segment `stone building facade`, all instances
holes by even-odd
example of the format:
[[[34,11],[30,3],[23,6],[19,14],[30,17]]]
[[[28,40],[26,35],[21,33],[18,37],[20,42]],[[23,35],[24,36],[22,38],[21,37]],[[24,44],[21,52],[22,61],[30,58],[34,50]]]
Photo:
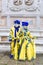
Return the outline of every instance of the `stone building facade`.
[[[3,41],[0,43],[10,43],[8,41],[9,31],[10,29],[13,25],[13,21],[18,19],[19,20],[22,22],[23,21],[28,21],[29,23],[29,29],[33,35],[38,37],[35,42],[37,46],[36,45],[36,49],[37,53],[43,53],[43,0],[0,0],[0,41]],[[2,51],[3,50],[3,46],[0,46],[0,50],[2,47]],[[4,46],[5,50],[4,48],[5,51],[6,47],[8,45]],[[7,42],[2,42],[5,41]],[[7,49],[8,49],[8,48],[7,47]]]
[[[43,1],[41,0],[0,0],[0,28],[9,28],[13,25],[13,21],[17,19],[19,19],[21,21],[29,21],[30,25],[29,23],[29,29],[38,29],[42,30],[43,28]]]

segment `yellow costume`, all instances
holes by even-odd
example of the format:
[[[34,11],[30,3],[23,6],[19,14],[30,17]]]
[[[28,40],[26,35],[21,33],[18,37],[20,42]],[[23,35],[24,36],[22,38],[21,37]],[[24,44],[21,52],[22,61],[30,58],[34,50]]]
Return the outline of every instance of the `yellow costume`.
[[[28,26],[28,23],[27,22],[22,22],[23,25],[23,29],[20,30],[20,29],[19,30],[17,28],[19,28],[19,27],[12,27],[10,31],[10,36],[9,36],[11,41],[11,55],[13,55],[13,57],[15,60],[26,60],[27,59],[27,60],[31,60],[36,58],[36,49],[35,49],[34,37],[30,33],[27,28],[29,28],[27,27]],[[17,30],[16,29],[17,29]],[[16,30],[16,31],[15,31]],[[17,30],[18,30],[18,31]],[[17,31],[17,32],[16,31]],[[15,33],[16,33],[16,34]],[[15,34],[15,35],[14,35]],[[16,36],[15,36],[16,35]]]
[[[27,32],[27,38],[28,42],[27,47],[27,59],[30,60],[37,58],[36,57],[36,52],[34,40],[33,38],[35,38],[29,33],[31,32]],[[29,39],[31,40],[28,40]]]
[[[25,59],[30,60],[37,58],[36,57],[36,53],[35,49],[36,51],[35,47],[34,38],[30,33],[29,30],[27,33],[26,31],[26,36],[25,36],[23,31],[20,31],[18,34],[20,35],[18,35],[20,40],[19,44],[20,48],[19,46],[19,52],[18,50],[19,54],[18,53],[19,57],[19,60],[27,60]],[[20,33],[22,32],[22,34]]]
[[[20,40],[19,44],[19,48],[18,53],[19,51],[18,57],[19,55],[19,60],[26,60],[26,46],[28,42],[26,38],[24,37],[24,33],[21,31],[20,30],[18,37],[19,35]]]
[[[19,44],[19,39],[17,37],[17,33],[19,30],[20,26],[20,22],[21,21],[18,20],[14,21],[14,26],[11,28],[9,37],[9,41],[11,41],[11,53],[10,58],[13,54],[13,57],[16,61],[18,58],[18,49],[19,45],[18,42]]]
[[[14,53],[14,27],[12,27],[10,31],[9,39],[11,42],[11,55],[15,54]]]

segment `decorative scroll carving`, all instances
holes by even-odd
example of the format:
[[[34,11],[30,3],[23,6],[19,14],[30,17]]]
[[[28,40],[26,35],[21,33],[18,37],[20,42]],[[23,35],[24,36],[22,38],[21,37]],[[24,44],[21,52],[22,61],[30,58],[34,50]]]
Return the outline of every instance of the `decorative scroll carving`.
[[[37,9],[37,7],[33,5],[29,7],[27,6],[25,6],[25,11],[36,11]]]
[[[9,7],[11,11],[19,11],[23,10],[28,11],[36,11],[36,10],[38,7],[37,2],[38,4],[38,0],[9,0]],[[13,2],[13,3],[12,4],[12,2]],[[11,4],[13,5],[10,5]]]
[[[36,11],[37,7],[37,0],[36,1],[34,0],[25,0],[25,10],[28,11]]]
[[[29,6],[33,4],[34,2],[34,0],[25,0],[25,5],[28,5]]]
[[[17,6],[22,5],[22,1],[20,0],[14,0],[13,3],[13,4]]]
[[[11,11],[21,11],[22,7],[22,1],[20,0],[15,0],[11,1],[14,3],[11,5],[10,4],[10,0],[9,2],[9,6]]]

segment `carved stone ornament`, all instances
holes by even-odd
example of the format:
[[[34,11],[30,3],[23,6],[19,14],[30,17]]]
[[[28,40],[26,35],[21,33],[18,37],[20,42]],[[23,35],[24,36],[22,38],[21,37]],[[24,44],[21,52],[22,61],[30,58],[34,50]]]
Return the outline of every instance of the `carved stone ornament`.
[[[21,11],[22,9],[22,1],[20,0],[13,0],[14,1],[11,0],[9,1],[9,7],[11,11]],[[11,6],[10,3],[13,4]],[[11,2],[12,1],[12,3]]]
[[[13,4],[17,6],[22,5],[22,1],[20,0],[14,0],[13,3]]]
[[[33,4],[34,2],[34,0],[25,0],[25,5],[28,5],[29,6]]]
[[[37,7],[37,0],[36,1],[34,0],[25,0],[25,10],[28,11],[36,11]]]
[[[28,11],[36,11],[37,7],[38,7],[37,2],[38,4],[38,0],[9,0],[9,5],[8,5],[11,11],[19,11],[23,10]]]

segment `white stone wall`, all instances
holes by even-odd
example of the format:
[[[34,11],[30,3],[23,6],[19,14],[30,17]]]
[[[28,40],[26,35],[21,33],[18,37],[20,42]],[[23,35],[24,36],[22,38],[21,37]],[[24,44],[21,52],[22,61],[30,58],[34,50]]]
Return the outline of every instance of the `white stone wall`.
[[[30,0],[30,1],[29,5],[27,5],[25,4],[25,0],[22,0],[22,5],[18,6],[20,5],[16,6],[13,4],[13,0],[0,0],[0,28],[5,28],[5,27],[9,28],[13,25],[13,21],[17,19],[19,19],[21,21],[29,21],[30,25],[29,23],[29,28],[32,29],[43,29],[43,1],[41,0],[33,0],[33,1],[32,5],[31,2],[32,0]],[[18,1],[19,1],[20,0],[18,0]],[[18,9],[17,10],[17,8],[18,8]]]
[[[37,53],[43,53],[43,0],[30,0],[29,2],[28,0],[20,0],[22,3],[19,3],[19,0],[17,0],[16,5],[14,3],[15,0],[0,0],[0,40],[1,42],[0,43],[3,43],[4,44],[4,43],[8,43],[8,36],[9,36],[9,32],[8,31],[10,31],[10,29],[9,28],[11,28],[13,25],[13,21],[17,19],[19,20],[22,22],[22,21],[28,21],[29,22],[29,29],[31,32],[33,36],[39,37],[35,40],[35,42],[37,46],[36,46],[36,51]],[[6,45],[5,48],[6,48]],[[27,1],[27,3],[26,2]],[[4,28],[4,29],[3,29]],[[8,29],[9,29],[9,30]],[[4,42],[3,42],[4,41]],[[7,41],[7,42],[6,41]],[[7,49],[8,49],[8,48]]]

